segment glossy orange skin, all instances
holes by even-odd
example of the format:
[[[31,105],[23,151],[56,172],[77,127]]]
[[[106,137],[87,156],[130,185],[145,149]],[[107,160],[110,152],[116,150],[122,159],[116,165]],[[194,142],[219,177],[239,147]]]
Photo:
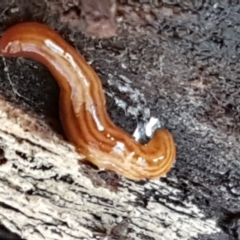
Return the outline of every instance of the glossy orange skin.
[[[14,57],[27,57],[38,61],[45,65],[49,70],[58,83],[60,90],[60,114],[62,125],[66,135],[80,153],[86,156],[86,159],[101,168],[111,170],[127,178],[138,180],[146,178],[157,178],[168,172],[172,166],[175,160],[176,151],[173,138],[169,131],[165,129],[157,129],[153,135],[152,139],[146,144],[142,145],[136,141],[128,134],[113,123],[106,112],[105,98],[100,80],[93,69],[77,51],[56,32],[43,24],[32,22],[28,22],[15,25],[9,28],[3,35],[0,40],[0,52],[3,56]]]

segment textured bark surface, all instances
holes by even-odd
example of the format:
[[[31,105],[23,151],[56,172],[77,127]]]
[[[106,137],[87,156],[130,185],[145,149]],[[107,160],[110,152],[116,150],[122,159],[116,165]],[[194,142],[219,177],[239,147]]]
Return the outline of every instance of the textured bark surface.
[[[108,111],[114,122],[132,134],[136,127],[148,121],[151,116],[157,117],[162,125],[171,131],[176,142],[177,150],[176,164],[166,176],[158,180],[135,182],[126,180],[82,164],[81,159],[72,146],[64,140],[58,119],[58,89],[53,79],[44,67],[33,61],[22,59],[0,59],[0,86],[0,144],[1,148],[0,183],[0,234],[4,235],[3,239],[18,239],[10,233],[16,233],[20,239],[102,239],[217,240],[240,240],[240,159],[239,136],[240,104],[239,85],[240,7],[237,1],[179,1],[137,1],[119,0],[116,9],[116,14],[118,26],[117,37],[101,40],[93,39],[81,33],[81,28],[72,28],[82,22],[81,14],[74,19],[69,18],[61,19],[70,12],[81,13],[81,7],[78,1],[63,0],[54,5],[52,1],[31,1],[27,4],[23,1],[1,2],[1,33],[8,26],[18,21],[32,20],[44,22],[55,29],[77,49],[89,61],[101,78],[107,99]]]
[[[71,147],[45,125],[8,104],[1,98],[0,105],[0,144],[2,151],[2,164],[0,168],[0,219],[2,224],[13,232],[19,234],[25,239],[107,239],[113,239],[114,235],[118,239],[161,239],[179,239],[178,234],[184,239],[195,236],[201,228],[206,233],[210,234],[216,232],[214,220],[201,220],[204,215],[202,211],[184,200],[180,206],[175,206],[173,201],[178,199],[178,188],[169,185],[175,183],[175,178],[168,178],[168,183],[156,181],[150,181],[144,184],[132,182],[122,179],[119,184],[117,190],[110,189],[106,186],[97,187],[92,184],[90,174],[85,174],[76,161],[80,158]],[[189,223],[189,216],[194,219]]]

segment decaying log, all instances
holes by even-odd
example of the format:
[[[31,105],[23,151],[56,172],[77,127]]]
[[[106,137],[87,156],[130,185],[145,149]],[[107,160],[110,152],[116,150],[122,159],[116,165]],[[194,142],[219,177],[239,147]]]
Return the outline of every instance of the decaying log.
[[[157,180],[134,182],[84,164],[82,159],[75,151],[72,145],[65,140],[63,135],[52,130],[44,120],[40,120],[38,116],[22,110],[21,104],[13,105],[10,92],[15,88],[8,83],[12,79],[16,88],[25,97],[30,98],[35,94],[34,102],[43,99],[46,88],[42,87],[44,81],[51,85],[50,76],[45,69],[38,64],[25,60],[6,60],[7,64],[0,63],[2,69],[7,66],[11,75],[11,79],[7,77],[4,70],[0,71],[0,91],[4,96],[0,100],[0,238],[7,230],[18,235],[20,239],[43,240],[60,239],[93,239],[194,240],[238,240],[240,235],[240,203],[240,160],[239,136],[240,132],[239,57],[239,4],[231,1],[141,1],[119,0],[116,13],[119,25],[116,37],[99,41],[90,39],[74,29],[65,29],[51,8],[46,8],[42,2],[31,0],[28,5],[23,1],[1,2],[1,33],[10,25],[21,20],[31,20],[44,22],[55,29],[69,41],[88,61],[98,73],[102,81],[107,99],[107,107],[113,121],[130,133],[135,124],[152,116],[157,117],[163,126],[170,130],[176,142],[177,150],[176,164],[167,176]],[[61,0],[60,8],[75,1]],[[31,88],[31,80],[37,84]],[[54,1],[46,0],[47,6]],[[11,238],[16,240],[16,235]]]
[[[114,239],[110,237],[118,239],[185,239],[196,236],[201,231],[207,234],[216,232],[214,220],[202,220],[203,214],[197,207],[183,201],[181,206],[175,206],[174,201],[177,197],[179,190],[169,185],[177,180],[170,178],[168,184],[158,180],[150,181],[144,184],[138,183],[124,179],[121,180],[116,190],[110,189],[106,186],[95,186],[91,180],[92,176],[84,173],[78,161],[82,158],[75,152],[73,147],[56,134],[45,124],[8,103],[1,97],[0,102],[0,139],[1,153],[0,180],[0,222],[13,232],[25,239],[105,239]],[[158,200],[158,191],[165,197]],[[150,197],[153,192],[155,197]]]

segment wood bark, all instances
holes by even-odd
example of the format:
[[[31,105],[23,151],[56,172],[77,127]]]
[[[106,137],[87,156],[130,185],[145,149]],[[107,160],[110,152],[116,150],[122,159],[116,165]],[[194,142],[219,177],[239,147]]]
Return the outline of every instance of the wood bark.
[[[162,126],[172,131],[178,151],[175,165],[167,175],[158,180],[134,182],[105,172],[83,164],[83,159],[61,135],[55,132],[36,114],[28,114],[22,110],[22,104],[16,101],[18,107],[9,103],[17,92],[21,93],[20,99],[26,98],[35,99],[30,107],[34,110],[36,106],[51,105],[50,111],[57,109],[57,96],[48,91],[49,86],[54,82],[47,70],[35,62],[26,60],[0,60],[0,92],[5,98],[0,97],[0,239],[54,240],[63,239],[109,240],[113,239],[160,240],[239,240],[240,232],[240,173],[240,157],[239,136],[240,132],[239,57],[240,36],[239,25],[239,4],[235,1],[188,1],[184,0],[172,1],[119,0],[116,11],[118,23],[117,37],[103,40],[92,39],[81,34],[81,21],[79,1],[64,0],[54,1],[0,1],[1,16],[0,21],[1,34],[8,26],[17,22],[30,20],[44,22],[55,29],[79,51],[99,74],[107,97],[108,110],[114,122],[130,133],[138,121],[144,121],[152,116],[158,117]],[[9,68],[10,76],[6,76],[5,68]],[[67,22],[69,28],[63,28]]]
[[[186,201],[179,206],[175,206],[174,202],[178,197],[179,190],[172,186],[177,179],[168,177],[168,183],[159,180],[149,181],[144,183],[131,181],[124,179],[119,179],[119,186],[115,189],[111,189],[107,185],[97,186],[92,180],[91,174],[84,172],[83,167],[78,162],[81,158],[70,144],[64,141],[62,137],[53,132],[47,125],[10,104],[1,97],[0,102],[0,139],[1,153],[0,178],[0,222],[12,232],[17,234],[24,239],[46,240],[55,239],[67,239],[71,240],[82,239],[188,239],[195,237],[200,233],[210,234],[217,232],[214,220],[203,220],[204,213],[195,206]]]

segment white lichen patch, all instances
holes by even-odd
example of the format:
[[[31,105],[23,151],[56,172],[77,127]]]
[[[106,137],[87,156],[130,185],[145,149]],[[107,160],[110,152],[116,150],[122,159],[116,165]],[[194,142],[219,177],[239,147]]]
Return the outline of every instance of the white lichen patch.
[[[108,80],[109,85],[112,85],[118,88],[119,91],[124,94],[127,94],[133,103],[137,103],[133,106],[134,105],[128,105],[124,100],[119,98],[116,94],[112,92],[106,91],[106,94],[110,96],[114,99],[117,106],[121,108],[128,114],[134,116],[137,120],[137,117],[141,112],[143,120],[147,120],[150,116],[150,109],[146,107],[146,102],[147,102],[144,94],[138,89],[131,86],[131,80],[126,77],[126,76],[121,75],[119,76],[122,81],[115,81],[117,80],[112,77],[114,76],[110,76]]]

